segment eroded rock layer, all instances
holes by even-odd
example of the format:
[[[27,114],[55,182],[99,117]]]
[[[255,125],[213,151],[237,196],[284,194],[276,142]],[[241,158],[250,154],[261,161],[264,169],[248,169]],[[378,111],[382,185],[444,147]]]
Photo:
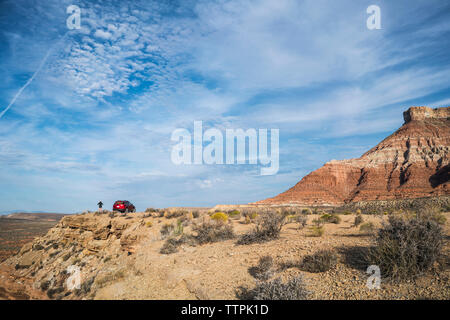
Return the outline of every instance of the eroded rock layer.
[[[272,198],[257,202],[257,204],[290,204],[313,205],[340,205],[351,202],[362,201],[417,198],[422,197],[430,197],[450,194],[449,186],[450,170],[449,160],[450,138],[450,107],[433,109],[426,107],[412,107],[403,113],[405,123],[399,129],[376,146],[364,154],[360,158],[340,161],[333,160],[307,175],[292,188]]]

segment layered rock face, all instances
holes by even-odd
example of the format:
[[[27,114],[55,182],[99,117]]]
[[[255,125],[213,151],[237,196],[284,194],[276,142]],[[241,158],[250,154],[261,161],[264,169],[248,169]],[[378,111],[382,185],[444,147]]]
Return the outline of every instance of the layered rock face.
[[[361,201],[403,199],[449,195],[450,166],[449,161],[450,137],[450,107],[433,109],[426,107],[412,107],[403,113],[405,122],[401,128],[359,158],[339,161],[333,160],[327,163],[322,167],[306,176],[292,188],[272,198],[260,201],[255,204],[288,204],[311,205],[341,205],[345,203]]]

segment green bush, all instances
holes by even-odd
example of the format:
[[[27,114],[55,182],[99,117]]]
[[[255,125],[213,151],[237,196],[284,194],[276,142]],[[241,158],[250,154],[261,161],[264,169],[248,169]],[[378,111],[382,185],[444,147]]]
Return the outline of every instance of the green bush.
[[[177,220],[176,226],[174,228],[173,233],[175,236],[179,236],[183,234],[184,229],[183,225],[183,221],[179,219],[180,220]]]
[[[240,211],[236,210],[231,210],[233,211],[228,212],[228,214],[230,217],[239,216],[240,216]]]

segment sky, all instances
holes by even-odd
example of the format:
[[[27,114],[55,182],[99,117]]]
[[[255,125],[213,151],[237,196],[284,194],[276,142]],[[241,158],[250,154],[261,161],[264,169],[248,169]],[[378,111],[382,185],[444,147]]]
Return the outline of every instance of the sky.
[[[332,0],[150,1],[0,0],[0,203],[0,211],[21,210],[71,213],[94,209],[100,199],[109,210],[115,200],[129,200],[141,211],[148,207],[197,206],[249,203],[273,196],[293,186],[305,175],[333,159],[357,158],[403,124],[402,112],[412,105],[437,107],[450,105],[450,3],[445,0],[367,0]],[[176,165],[171,161],[172,133],[177,127],[193,131],[194,121],[202,121],[204,129],[279,129],[279,171],[273,175],[260,175],[260,165]],[[368,30],[366,7],[374,4],[381,8],[381,29]],[[68,29],[66,22],[70,4],[80,7],[80,29]]]

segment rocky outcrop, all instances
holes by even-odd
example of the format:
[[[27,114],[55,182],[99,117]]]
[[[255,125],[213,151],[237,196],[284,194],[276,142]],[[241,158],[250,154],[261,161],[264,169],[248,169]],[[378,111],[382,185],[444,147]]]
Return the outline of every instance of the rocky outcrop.
[[[312,205],[342,205],[346,203],[363,201],[416,198],[446,195],[450,194],[449,185],[450,114],[450,107],[433,109],[426,107],[412,107],[403,113],[405,122],[401,128],[359,158],[339,161],[333,160],[327,163],[322,167],[306,176],[292,188],[275,197],[260,201],[255,204],[289,204]]]
[[[66,216],[44,236],[35,238],[33,242],[28,243],[22,247],[18,254],[9,258],[0,265],[0,279],[4,273],[8,274],[10,281],[0,280],[0,287],[10,289],[16,287],[16,292],[27,292],[28,297],[33,299],[56,298],[63,298],[70,294],[71,299],[81,298],[88,295],[90,286],[94,285],[101,286],[103,282],[115,279],[124,272],[118,267],[125,264],[120,261],[133,254],[142,239],[149,236],[149,215],[142,213],[126,216],[106,212],[102,214],[94,213]],[[69,276],[68,272],[71,268],[78,268],[83,271],[81,278],[83,286],[76,290],[68,291],[65,282]],[[113,260],[117,263],[104,268],[105,264],[109,260]],[[99,279],[95,284],[93,279]],[[10,293],[8,298],[14,298]]]

